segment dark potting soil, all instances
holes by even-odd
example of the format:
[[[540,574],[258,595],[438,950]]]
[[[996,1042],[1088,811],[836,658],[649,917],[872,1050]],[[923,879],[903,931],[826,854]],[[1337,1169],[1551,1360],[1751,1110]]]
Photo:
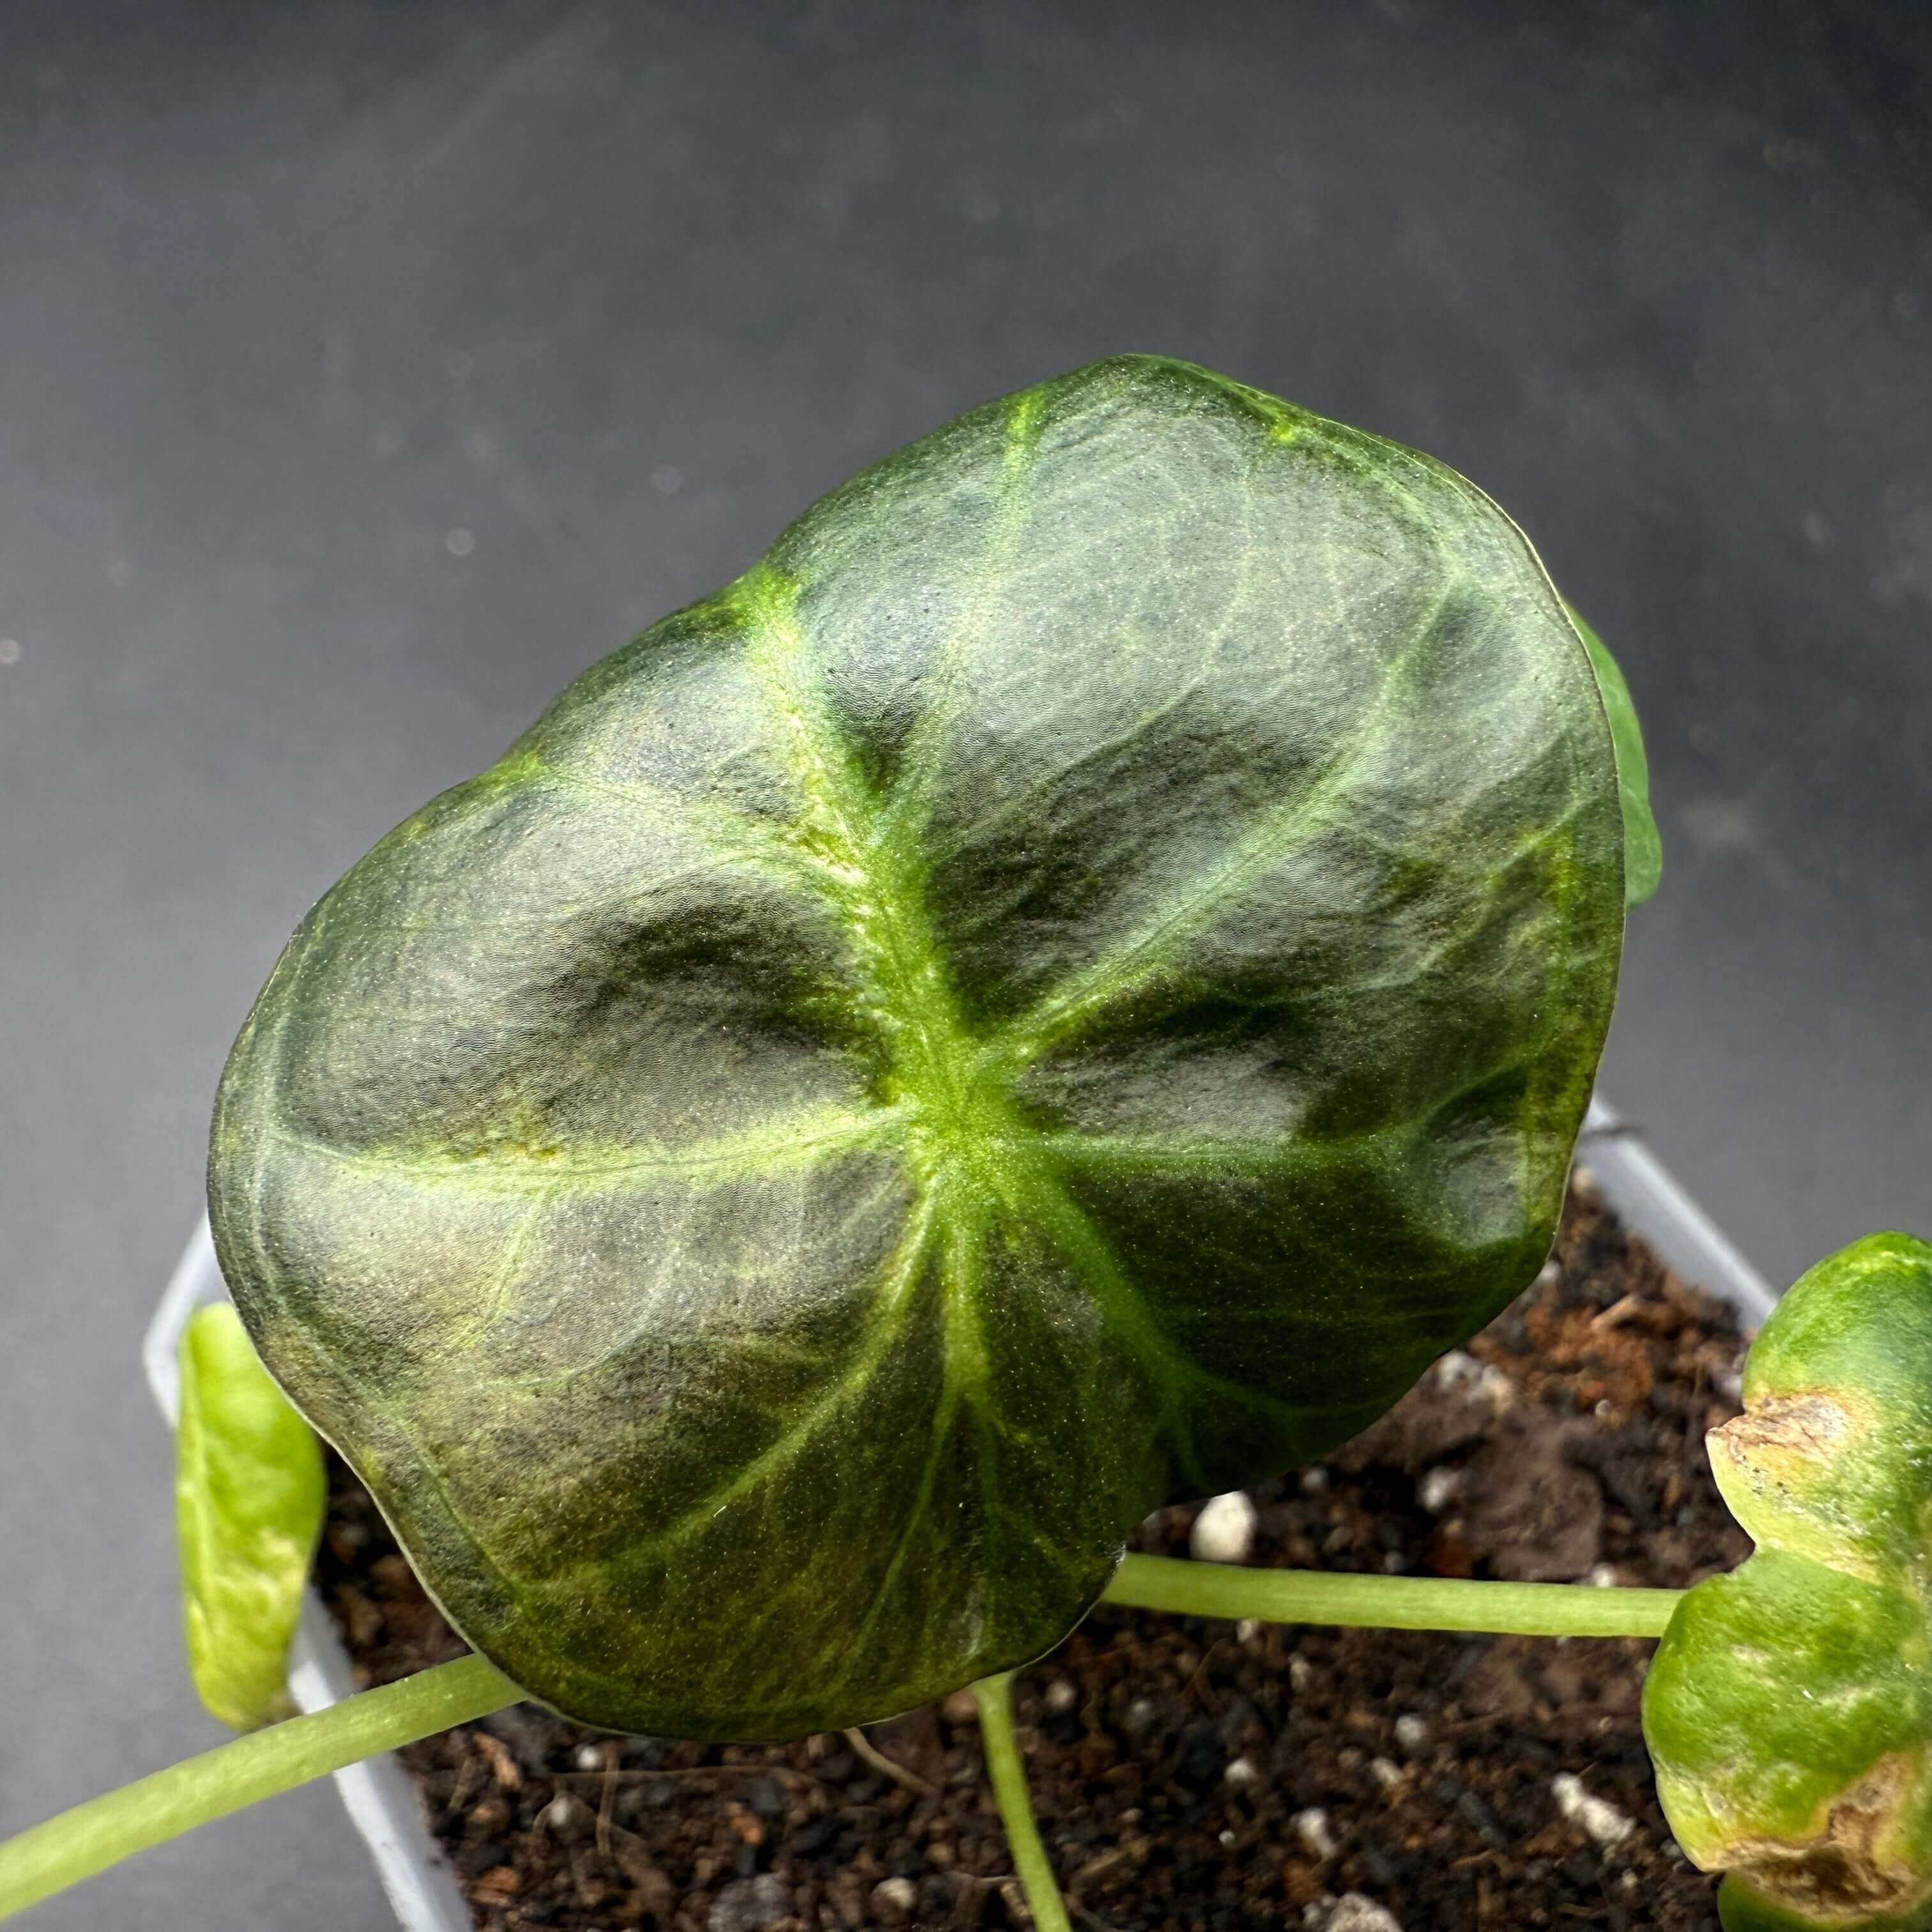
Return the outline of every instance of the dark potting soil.
[[[1714,1885],[1676,1852],[1657,1804],[1638,1718],[1648,1644],[1258,1627],[1102,1608],[1015,1687],[1020,1733],[1040,1825],[1077,1924],[1125,1932],[1256,1932],[1288,1926],[1365,1932],[1562,1927],[1715,1932]],[[593,1734],[526,1704],[406,1750],[431,1826],[485,1930],[654,1927],[659,1932],[841,1932],[865,1926],[999,1928],[1028,1923],[986,1780],[969,1695],[888,1723],[776,1748],[704,1745]],[[1258,1489],[1250,1562],[1354,1571],[1684,1586],[1749,1553],[1709,1479],[1703,1435],[1735,1413],[1742,1342],[1730,1311],[1683,1286],[1610,1217],[1585,1184],[1574,1188],[1553,1264],[1501,1318],[1326,1464]],[[363,1490],[338,1463],[320,1582],[367,1682],[382,1682],[460,1653]],[[1150,1518],[1135,1547],[1186,1556],[1197,1506]]]

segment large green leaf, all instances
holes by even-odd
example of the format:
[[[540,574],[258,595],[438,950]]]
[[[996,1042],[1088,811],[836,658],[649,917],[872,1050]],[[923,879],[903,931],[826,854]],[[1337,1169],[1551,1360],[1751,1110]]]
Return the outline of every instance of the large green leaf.
[[[539,1699],[614,1729],[772,1738],[879,1717],[1041,1653],[1084,1613],[1150,1506],[1258,1479],[1346,1438],[1522,1286],[1544,1258],[1611,1004],[1622,922],[1622,837],[1612,748],[1588,659],[1533,554],[1496,506],[1442,466],[1180,363],[1126,357],[971,412],[814,506],[748,575],[594,667],[490,771],[436,800],[356,866],[302,923],[237,1042],[216,1112],[210,1192],[222,1265],[267,1360],[370,1484],[428,1584],[468,1637]]]

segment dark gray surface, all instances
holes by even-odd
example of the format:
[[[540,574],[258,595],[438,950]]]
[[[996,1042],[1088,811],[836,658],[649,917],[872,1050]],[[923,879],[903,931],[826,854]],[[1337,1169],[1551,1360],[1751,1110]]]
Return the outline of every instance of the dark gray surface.
[[[139,1330],[196,1209],[204,1116],[222,1052],[288,928],[337,872],[423,797],[491,758],[566,677],[652,617],[740,569],[812,495],[963,405],[1116,348],[1180,352],[1445,457],[1508,505],[1622,656],[1649,724],[1670,868],[1660,898],[1638,916],[1604,1085],[1755,1261],[1776,1278],[1874,1226],[1932,1226],[1932,1024],[1924,998],[1932,912],[1932,139],[1918,9],[1454,5],[824,10],[470,4],[98,9],[35,3],[0,22],[0,638],[18,640],[0,672],[0,1406],[10,1452],[0,1490],[0,1831],[215,1740],[187,1690],[175,1635],[164,1443],[136,1374]],[[309,1791],[145,1860],[39,1915],[44,1926],[322,1928],[376,1924],[380,1897],[325,1792]]]

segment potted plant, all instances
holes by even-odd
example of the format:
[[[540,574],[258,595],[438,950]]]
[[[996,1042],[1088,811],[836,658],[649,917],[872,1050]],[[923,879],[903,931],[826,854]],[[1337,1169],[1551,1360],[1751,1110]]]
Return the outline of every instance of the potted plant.
[[[1244,1487],[1350,1437],[1535,1277],[1548,1252],[1612,999],[1624,912],[1657,871],[1635,720],[1616,668],[1496,506],[1442,466],[1184,364],[1122,357],[970,413],[815,506],[752,572],[580,679],[490,772],[433,802],[352,869],[302,923],[238,1040],[216,1104],[209,1193],[220,1268],[268,1369],[364,1479],[472,1656],[250,1736],[0,1850],[0,1910],[236,1804],[524,1696],[612,1732],[774,1738],[843,1730],[972,1687],[993,1783],[1036,1920],[1066,1922],[1021,1780],[1007,1687],[1102,1598],[1209,1616],[1669,1637],[1655,1682],[1669,1798],[1700,1856],[1750,1867],[1728,1912],[1840,1911],[1830,1863],[1851,1855],[1866,1916],[1916,1908],[1912,1727],[1866,1722],[1793,1783],[1805,1730],[1760,1718],[1735,1658],[1774,1648],[1810,1575],[1691,1594],[1224,1569],[1120,1555],[1130,1528],[1166,1503]],[[266,1718],[316,1520],[313,1450],[218,1312],[189,1362],[185,1488],[198,1674],[226,1710]],[[1850,1555],[1826,1456],[1802,1508],[1772,1494],[1815,1442],[1763,1424],[1733,1439],[1741,1516],[1880,1593],[1874,1630],[1910,1608],[1910,1406],[1858,1385],[1876,1345],[1853,1317],[1868,1291],[1895,1317],[1922,1286],[1921,1251],[1901,1238],[1826,1270],[1758,1377],[1774,1409],[1827,1360],[1847,1414],[1881,1406]],[[1870,1705],[1896,1686],[1820,1654]],[[1746,1726],[1750,1750],[1707,1750],[1720,1719]]]

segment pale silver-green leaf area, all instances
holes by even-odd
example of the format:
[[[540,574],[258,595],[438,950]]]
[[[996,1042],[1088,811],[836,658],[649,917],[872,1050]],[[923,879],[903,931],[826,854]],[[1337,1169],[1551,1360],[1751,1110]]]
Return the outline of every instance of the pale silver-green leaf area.
[[[1545,1258],[1612,999],[1624,897],[1617,770],[1591,662],[1533,552],[1487,498],[1438,464],[1179,362],[1123,357],[973,411],[821,500],[744,577],[588,670],[491,770],[435,800],[353,868],[302,924],[236,1043],[215,1114],[210,1193],[221,1263],[266,1359],[370,1486],[428,1583],[466,1636],[540,1700],[615,1730],[775,1738],[878,1718],[1040,1654],[1085,1613],[1150,1507],[1258,1480],[1344,1439],[1522,1288]]]
[[[176,1445],[176,1516],[188,1652],[197,1693],[213,1716],[242,1731],[292,1714],[286,1686],[287,1656],[326,1510],[326,1486],[321,1450],[313,1432],[264,1369],[232,1307],[224,1302],[198,1310],[185,1328],[178,1352],[181,1380]]]

